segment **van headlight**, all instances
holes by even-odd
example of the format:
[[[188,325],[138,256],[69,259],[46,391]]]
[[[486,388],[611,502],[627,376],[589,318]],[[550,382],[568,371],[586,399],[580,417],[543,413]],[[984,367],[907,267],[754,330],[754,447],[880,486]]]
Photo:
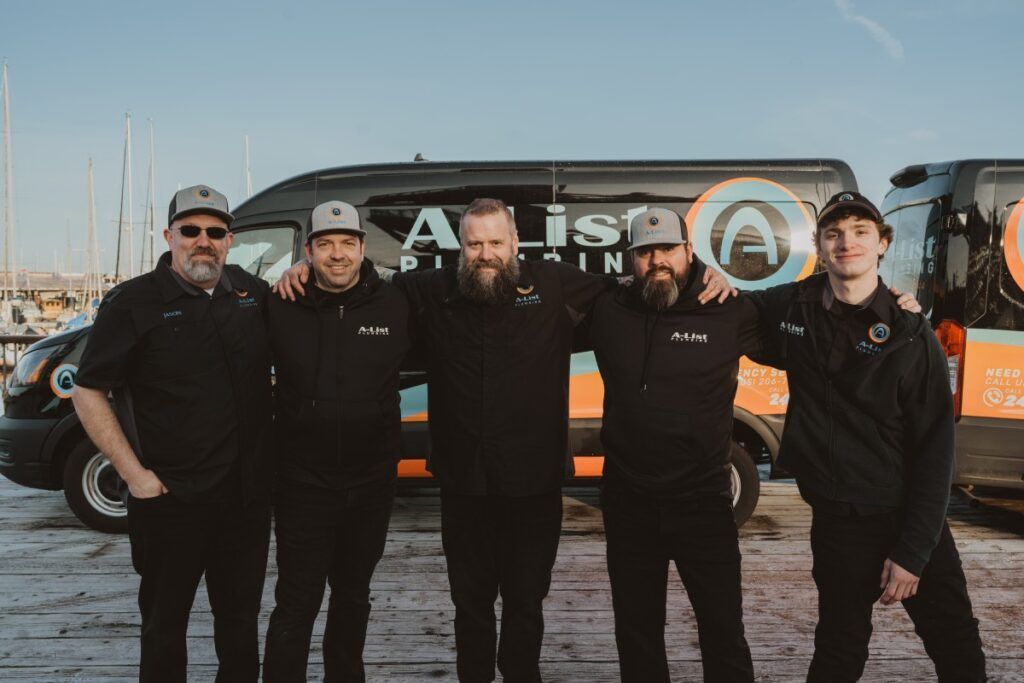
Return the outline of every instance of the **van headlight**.
[[[36,385],[42,378],[42,374],[49,360],[63,350],[66,346],[60,344],[31,351],[22,355],[10,375],[8,382],[8,388],[26,387]]]

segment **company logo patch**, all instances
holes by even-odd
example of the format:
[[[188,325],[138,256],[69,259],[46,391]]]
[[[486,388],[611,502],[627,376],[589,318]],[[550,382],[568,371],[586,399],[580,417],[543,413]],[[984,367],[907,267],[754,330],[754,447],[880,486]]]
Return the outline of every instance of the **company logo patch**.
[[[871,356],[877,355],[882,349],[882,347],[876,344],[871,343],[867,341],[860,341],[855,348],[860,353]]]
[[[517,308],[533,305],[540,304],[542,300],[539,294],[533,293],[535,294],[524,294],[515,298],[513,306]],[[516,291],[520,291],[518,287]],[[529,289],[532,293],[532,288]]]
[[[335,216],[340,216],[342,212],[340,208],[336,207],[332,209],[332,214]]]
[[[357,332],[358,335],[371,336],[389,336],[389,327],[385,326],[360,326]]]
[[[780,324],[780,331],[782,331],[795,336],[805,336],[805,327],[783,321]]]
[[[852,195],[848,193],[845,193],[841,195],[840,194],[839,201],[851,201],[854,199],[853,195]]]
[[[184,311],[178,310],[174,310],[172,311],[165,311],[162,315],[164,319],[169,319],[182,316]]]
[[[650,218],[649,222],[651,226],[657,226],[660,222],[658,218],[656,216]]]
[[[240,298],[244,298],[248,296],[248,294],[247,290],[243,290],[235,289],[234,292],[235,295]]]
[[[882,344],[889,340],[891,333],[890,327],[884,323],[878,322],[870,327],[869,332],[869,338],[877,344]]]
[[[673,332],[670,338],[670,341],[677,342],[708,343],[708,335],[690,332]]]
[[[532,293],[534,289],[534,285],[527,287],[516,287],[516,291],[521,295],[528,295]]]
[[[743,177],[724,181],[707,190],[692,206],[685,217],[696,254],[707,264],[723,272],[733,287],[760,289],[800,279],[811,273],[816,262],[812,237],[815,221],[803,202],[785,186],[763,178]]]
[[[50,387],[54,394],[62,399],[70,398],[75,385],[75,381],[77,373],[77,366],[72,364],[63,364],[55,368],[50,377]]]

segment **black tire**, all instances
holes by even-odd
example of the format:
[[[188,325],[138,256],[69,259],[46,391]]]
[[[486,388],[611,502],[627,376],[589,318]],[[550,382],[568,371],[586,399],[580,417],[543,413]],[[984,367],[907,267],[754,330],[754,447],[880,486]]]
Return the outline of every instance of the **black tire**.
[[[87,438],[77,444],[70,453],[64,466],[63,485],[65,497],[69,506],[78,519],[91,528],[106,533],[127,533],[127,511],[119,491],[121,479],[110,462]]]
[[[742,448],[733,442],[731,446],[731,485],[733,493],[733,500],[734,514],[737,526],[741,527],[751,516],[758,502],[760,490],[760,482],[757,468],[751,456]]]

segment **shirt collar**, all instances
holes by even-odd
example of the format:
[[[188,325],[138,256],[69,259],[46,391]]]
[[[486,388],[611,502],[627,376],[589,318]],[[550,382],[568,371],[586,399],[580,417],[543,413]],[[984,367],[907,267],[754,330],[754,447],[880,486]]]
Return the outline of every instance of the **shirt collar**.
[[[896,317],[894,311],[897,307],[895,300],[879,276],[875,291],[867,302],[858,307],[854,314],[860,315],[867,311],[871,313],[874,319],[890,323]],[[837,299],[826,275],[821,291],[820,298],[822,306],[826,311],[831,309]]]
[[[200,288],[188,282],[174,271],[171,266],[171,255],[169,251],[162,254],[154,271],[160,292],[165,303],[170,301],[184,294],[191,296],[206,296],[206,292]],[[215,297],[231,292],[233,288],[225,266],[222,270],[219,280],[211,295]]]

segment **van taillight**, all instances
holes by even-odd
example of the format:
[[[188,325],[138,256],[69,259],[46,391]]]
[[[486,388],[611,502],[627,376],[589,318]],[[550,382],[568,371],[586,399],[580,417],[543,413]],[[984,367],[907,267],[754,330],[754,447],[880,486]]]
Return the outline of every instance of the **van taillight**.
[[[944,320],[935,328],[935,333],[945,352],[947,359],[950,387],[953,395],[955,416],[958,421],[961,414],[963,380],[963,374],[966,346],[966,330],[961,324],[948,320]]]

